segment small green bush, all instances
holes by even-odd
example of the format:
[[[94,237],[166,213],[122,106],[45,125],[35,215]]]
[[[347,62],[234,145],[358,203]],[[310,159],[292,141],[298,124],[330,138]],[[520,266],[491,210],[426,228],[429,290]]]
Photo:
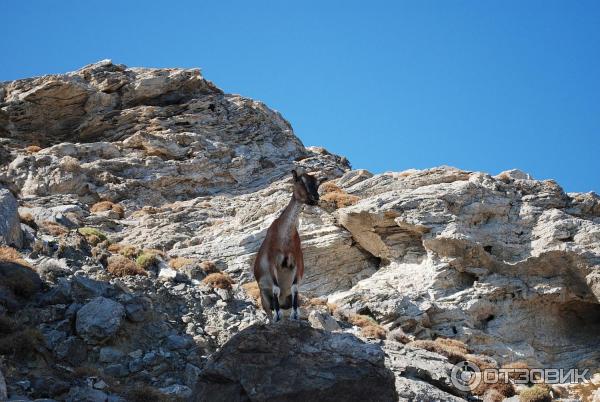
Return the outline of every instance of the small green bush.
[[[96,228],[88,227],[78,228],[78,232],[82,235],[86,237],[96,236],[98,238],[102,241],[105,241],[107,238],[105,234],[103,232]]]
[[[136,259],[136,264],[140,267],[144,269],[147,269],[156,264],[157,260],[157,256],[155,253],[143,251]]]

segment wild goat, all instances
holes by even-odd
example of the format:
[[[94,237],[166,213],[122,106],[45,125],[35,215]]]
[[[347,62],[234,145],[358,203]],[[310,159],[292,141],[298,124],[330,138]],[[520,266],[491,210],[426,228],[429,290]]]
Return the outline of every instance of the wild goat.
[[[304,204],[317,205],[319,200],[318,187],[324,180],[318,181],[314,176],[292,169],[293,181],[293,194],[291,200],[281,214],[270,226],[256,257],[254,265],[254,272],[260,291],[262,306],[269,316],[272,311],[272,321],[278,321],[282,319],[281,309],[293,308],[289,319],[299,319],[299,311],[298,288],[304,272],[304,263],[299,234],[297,230],[299,215],[303,208]]]

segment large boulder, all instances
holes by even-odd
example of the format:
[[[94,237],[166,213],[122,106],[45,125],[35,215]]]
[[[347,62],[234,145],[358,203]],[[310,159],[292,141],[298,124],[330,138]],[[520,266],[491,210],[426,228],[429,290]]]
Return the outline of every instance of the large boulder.
[[[115,335],[120,327],[125,311],[124,307],[119,303],[103,297],[97,297],[78,310],[76,317],[76,326],[77,334],[83,338],[87,342],[93,344],[99,343]]]
[[[329,332],[312,328],[305,322],[285,321],[274,325],[255,325],[244,330],[233,337],[220,351],[213,355],[202,372],[195,388],[195,401],[265,401],[269,400],[302,401],[396,401],[397,397],[394,385],[394,376],[384,365],[384,354],[379,346],[365,343],[350,334]]]
[[[0,187],[0,244],[4,244],[18,248],[21,248],[23,244],[23,239],[18,212],[18,205],[16,200],[12,193],[7,188]]]
[[[29,299],[40,291],[42,287],[42,282],[38,274],[29,268],[16,262],[0,261],[0,305],[4,306],[9,311],[15,311],[19,309],[23,300]]]

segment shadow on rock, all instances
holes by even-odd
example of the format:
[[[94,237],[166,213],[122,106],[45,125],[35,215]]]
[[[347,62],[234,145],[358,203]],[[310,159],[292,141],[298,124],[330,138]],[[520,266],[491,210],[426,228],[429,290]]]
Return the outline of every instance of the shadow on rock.
[[[305,322],[286,321],[272,325],[254,325],[233,336],[207,363],[195,387],[193,401],[397,401],[393,373],[384,366],[384,353],[379,346],[363,342],[351,334],[329,332],[312,328]]]

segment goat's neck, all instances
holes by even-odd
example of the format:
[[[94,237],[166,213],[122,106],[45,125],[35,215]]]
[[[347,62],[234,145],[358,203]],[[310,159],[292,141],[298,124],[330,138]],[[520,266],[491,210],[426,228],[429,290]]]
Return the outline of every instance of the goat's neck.
[[[288,241],[291,239],[292,235],[297,229],[299,218],[300,213],[303,208],[303,204],[297,200],[292,196],[290,201],[282,213],[279,219],[280,223],[280,233],[283,240]]]

